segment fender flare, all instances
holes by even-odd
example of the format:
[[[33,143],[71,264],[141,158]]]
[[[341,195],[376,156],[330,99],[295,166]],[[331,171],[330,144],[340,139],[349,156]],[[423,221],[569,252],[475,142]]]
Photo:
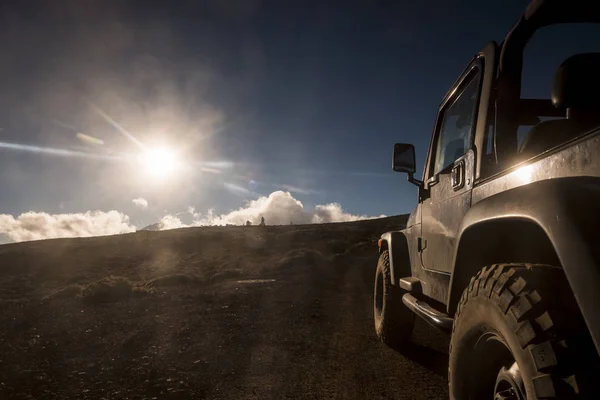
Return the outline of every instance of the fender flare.
[[[387,232],[381,235],[381,245],[379,248],[380,253],[384,250],[388,249],[391,269],[391,277],[392,285],[397,286],[400,278],[412,275],[411,274],[411,269],[408,239],[404,229],[403,231],[397,231]]]
[[[541,228],[551,243],[560,262],[598,351],[600,352],[600,279],[600,251],[596,249],[597,243],[595,239],[600,219],[600,179],[588,177],[560,178],[536,182],[495,194],[475,204],[464,217],[458,234],[454,256],[454,265],[448,297],[448,311],[452,312],[452,304],[458,292],[464,289],[456,286],[456,268],[460,268],[459,252],[462,238],[468,230],[483,223],[504,220],[524,220],[535,224]]]

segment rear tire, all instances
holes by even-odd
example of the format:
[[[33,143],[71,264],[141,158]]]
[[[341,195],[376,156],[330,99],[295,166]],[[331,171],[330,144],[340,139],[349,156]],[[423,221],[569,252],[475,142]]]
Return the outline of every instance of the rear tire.
[[[398,287],[391,284],[390,262],[388,250],[384,250],[380,255],[376,272],[374,294],[374,320],[376,333],[382,342],[393,348],[398,349],[407,341],[411,338],[412,331],[413,331],[415,315],[403,304],[402,297],[405,292]]]
[[[523,264],[499,264],[484,268],[474,277],[463,293],[455,317],[450,347],[449,380],[451,399],[576,399],[591,398],[593,393],[598,394],[599,386],[591,380],[598,373],[597,354],[562,270],[554,266]]]

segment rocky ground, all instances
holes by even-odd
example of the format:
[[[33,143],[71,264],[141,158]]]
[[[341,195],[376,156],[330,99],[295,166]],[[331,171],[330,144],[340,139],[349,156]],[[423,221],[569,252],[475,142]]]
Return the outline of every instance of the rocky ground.
[[[353,223],[271,227],[205,227],[81,239],[60,239],[0,246],[0,399],[444,399],[448,398],[446,376],[448,339],[418,320],[412,345],[401,353],[386,347],[375,338],[372,320],[372,285],[377,257],[376,241],[382,232],[403,226],[405,216]]]

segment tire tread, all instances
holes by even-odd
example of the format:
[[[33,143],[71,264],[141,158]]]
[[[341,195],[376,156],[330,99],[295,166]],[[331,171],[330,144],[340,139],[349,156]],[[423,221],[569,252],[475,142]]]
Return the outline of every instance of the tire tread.
[[[560,357],[568,350],[569,342],[563,339],[563,333],[570,331],[564,322],[554,317],[556,308],[560,308],[562,293],[552,293],[549,288],[568,287],[561,269],[554,266],[531,264],[497,264],[481,269],[471,280],[468,286],[464,291],[458,305],[453,326],[453,332],[467,303],[472,299],[482,295],[489,298],[507,318],[513,318],[516,323],[515,334],[521,347],[529,354],[537,372],[533,378],[533,388],[537,399],[568,398],[575,398],[579,392],[575,372],[577,368],[572,364],[578,360]],[[449,367],[449,381],[452,382],[452,371]],[[452,344],[449,349],[452,353]]]
[[[380,319],[380,325],[378,329],[376,322],[376,332],[380,340],[384,343],[393,348],[400,348],[411,336],[414,324],[414,314],[402,303],[402,292],[399,287],[391,285],[391,277],[389,252],[385,249],[381,254],[378,263],[378,272],[381,268],[385,288],[383,301],[384,305]]]

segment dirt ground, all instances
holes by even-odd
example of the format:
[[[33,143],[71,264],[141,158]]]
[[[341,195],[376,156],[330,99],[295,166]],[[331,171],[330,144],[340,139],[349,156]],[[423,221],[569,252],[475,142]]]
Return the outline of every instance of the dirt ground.
[[[403,226],[406,216],[353,223],[271,227],[205,227],[80,239],[60,239],[0,246],[0,399],[444,399],[448,397],[446,376],[448,339],[418,320],[412,345],[400,354],[377,341],[372,320],[372,285],[377,257],[376,241],[382,232]]]

